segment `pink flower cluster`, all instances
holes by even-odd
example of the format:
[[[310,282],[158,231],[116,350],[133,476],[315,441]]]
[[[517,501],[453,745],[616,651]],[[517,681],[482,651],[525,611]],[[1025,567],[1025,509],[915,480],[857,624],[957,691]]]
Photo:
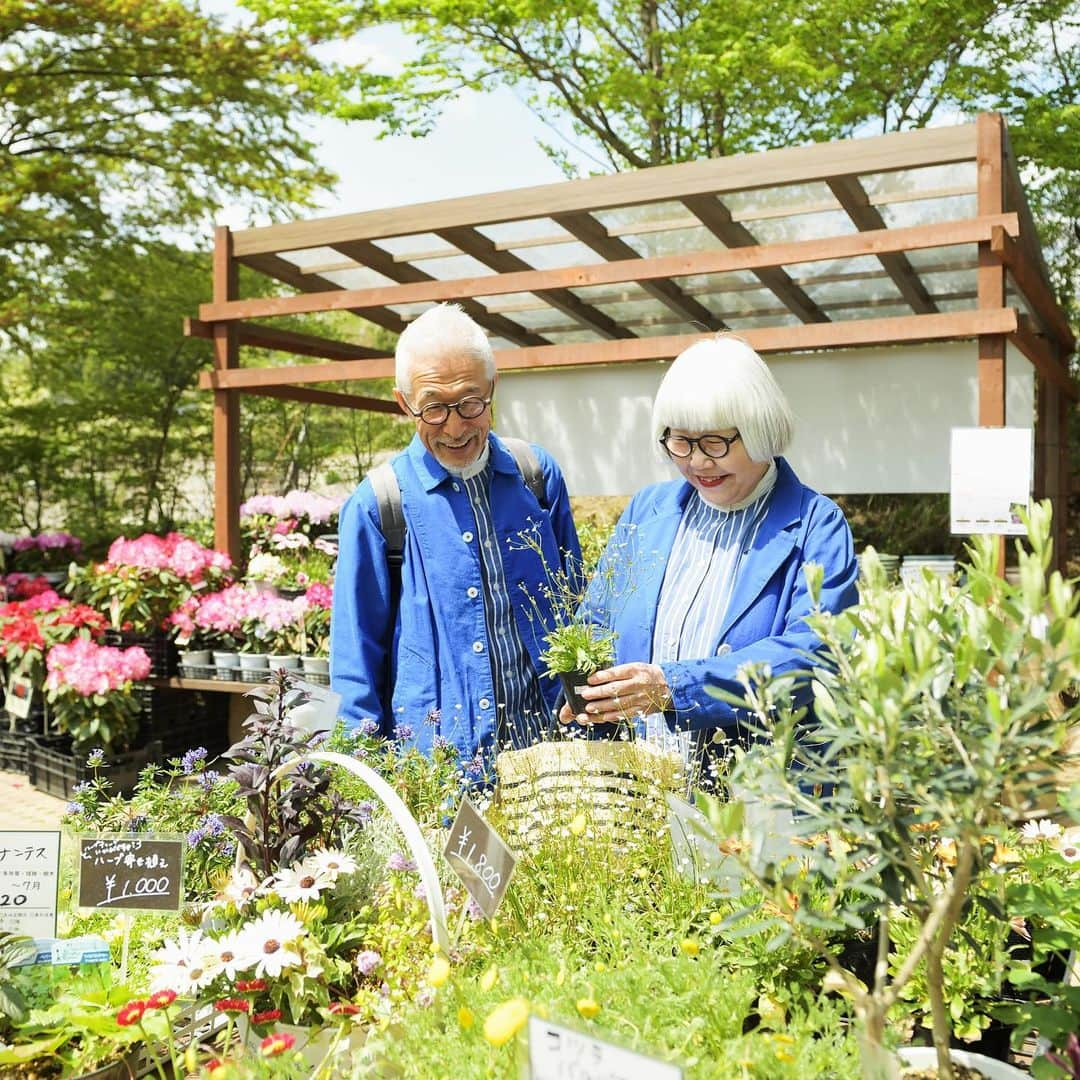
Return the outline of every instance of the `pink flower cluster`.
[[[288,601],[271,593],[257,591],[241,585],[234,585],[225,589],[199,598],[193,597],[170,616],[170,622],[180,630],[182,637],[189,637],[200,629],[223,634],[234,634],[243,629],[264,627],[271,632],[298,626],[309,603],[307,595]],[[329,588],[322,586],[329,594]]]
[[[315,583],[310,586],[305,593],[305,597],[308,607],[312,607],[331,608],[333,591],[331,586],[321,583]]]
[[[267,516],[284,521],[291,519],[305,519],[312,524],[321,524],[327,522],[338,513],[342,500],[330,498],[313,493],[293,490],[284,496],[255,496],[243,503],[240,509],[241,517]]]
[[[98,645],[88,639],[79,637],[66,644],[59,644],[51,648],[46,658],[47,675],[46,686],[51,691],[71,690],[84,697],[126,689],[131,682],[143,680],[150,675],[151,663],[146,651],[139,647],[121,649]]]
[[[195,541],[178,533],[171,533],[164,537],[147,533],[131,541],[121,536],[110,545],[106,567],[128,566],[153,570],[168,570],[192,584],[200,582],[208,569],[227,571],[233,566],[230,557],[225,553],[206,548]]]
[[[44,552],[66,549],[76,554],[82,550],[82,541],[71,534],[64,532],[40,533],[35,536],[17,537],[12,543],[12,550],[17,553],[33,550]]]

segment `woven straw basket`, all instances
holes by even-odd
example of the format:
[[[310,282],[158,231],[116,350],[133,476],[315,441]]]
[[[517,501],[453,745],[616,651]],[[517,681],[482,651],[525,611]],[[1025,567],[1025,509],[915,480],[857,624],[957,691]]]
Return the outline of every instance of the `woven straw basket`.
[[[522,750],[506,751],[497,756],[496,765],[499,780],[498,799],[507,827],[520,846],[534,846],[543,836],[570,824],[579,813],[585,813],[591,825],[618,840],[643,827],[663,825],[667,816],[665,793],[685,787],[685,770],[680,757],[663,752],[644,742],[570,740],[561,742],[542,742]]]

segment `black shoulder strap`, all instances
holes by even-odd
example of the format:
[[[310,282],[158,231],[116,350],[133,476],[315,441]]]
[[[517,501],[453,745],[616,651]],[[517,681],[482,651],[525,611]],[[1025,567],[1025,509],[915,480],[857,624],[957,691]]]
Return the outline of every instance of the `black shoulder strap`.
[[[543,509],[549,509],[544,477],[541,466],[529,443],[522,439],[502,436],[501,441],[513,458],[526,484]]]

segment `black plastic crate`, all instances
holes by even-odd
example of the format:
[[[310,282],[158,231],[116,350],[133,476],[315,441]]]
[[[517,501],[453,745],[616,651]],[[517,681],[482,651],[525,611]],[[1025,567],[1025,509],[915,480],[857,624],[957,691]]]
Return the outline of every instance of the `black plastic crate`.
[[[149,656],[151,664],[150,676],[168,679],[178,674],[179,666],[179,655],[174,641],[165,631],[159,630],[148,633],[141,633],[109,629],[105,631],[104,644],[124,649],[136,646],[143,648]]]
[[[213,755],[226,748],[228,728],[227,699],[224,695],[214,695],[183,689],[142,687],[139,691],[143,706],[140,727],[141,737],[148,741],[160,741],[164,760],[182,755],[194,747],[203,746]]]
[[[0,771],[26,774],[27,766],[27,744],[32,735],[24,731],[9,731],[4,720],[0,717]]]
[[[81,783],[94,778],[96,772],[86,764],[87,752],[73,755],[70,736],[31,736],[27,745],[27,772],[30,782],[35,789],[65,800],[71,799],[74,788]],[[109,780],[113,793],[130,794],[138,780],[139,773],[148,765],[160,765],[162,751],[160,742],[154,741],[142,747],[106,758],[107,766],[100,769],[97,774]]]

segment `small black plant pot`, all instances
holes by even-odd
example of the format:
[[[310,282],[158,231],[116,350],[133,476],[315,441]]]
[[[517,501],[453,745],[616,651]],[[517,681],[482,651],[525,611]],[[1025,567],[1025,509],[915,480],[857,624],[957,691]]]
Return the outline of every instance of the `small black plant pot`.
[[[577,692],[576,688],[587,684],[588,676],[578,671],[572,672],[559,672],[559,678],[567,701],[575,715],[585,713],[586,701]]]

